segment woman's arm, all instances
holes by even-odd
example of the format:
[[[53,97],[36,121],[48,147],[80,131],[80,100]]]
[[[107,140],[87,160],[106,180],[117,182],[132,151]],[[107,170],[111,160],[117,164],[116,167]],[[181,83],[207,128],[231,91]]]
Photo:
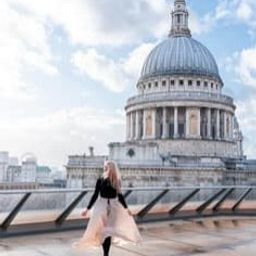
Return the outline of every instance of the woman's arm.
[[[125,209],[127,209],[128,208],[125,200],[122,194],[123,193],[118,193],[118,199],[121,204],[122,204]]]
[[[122,205],[128,212],[128,214],[132,216],[132,211],[131,213],[130,208],[129,210],[126,202],[122,194],[123,193],[118,193],[118,199],[119,201]]]
[[[98,179],[96,183],[95,190],[93,194],[87,207],[88,210],[90,210],[94,204],[98,197],[100,190],[101,179]]]

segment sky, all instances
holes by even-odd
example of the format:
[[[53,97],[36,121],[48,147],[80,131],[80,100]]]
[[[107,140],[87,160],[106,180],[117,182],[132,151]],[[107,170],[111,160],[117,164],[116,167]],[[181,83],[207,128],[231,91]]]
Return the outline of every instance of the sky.
[[[31,152],[35,154],[39,163],[62,168],[68,162],[68,155],[88,153],[88,147],[93,145],[96,154],[108,154],[108,142],[125,142],[125,116],[124,107],[128,98],[136,94],[135,88],[144,60],[154,46],[166,38],[171,24],[170,13],[173,4],[173,0],[18,0],[0,0],[0,151],[9,151],[11,156],[21,157],[26,153]],[[256,116],[256,34],[256,0],[187,0],[188,9],[190,13],[189,24],[193,37],[205,45],[213,54],[219,67],[220,74],[224,82],[223,93],[233,97],[237,106],[236,112],[244,138],[244,150],[248,158],[256,158],[256,142],[255,138]]]

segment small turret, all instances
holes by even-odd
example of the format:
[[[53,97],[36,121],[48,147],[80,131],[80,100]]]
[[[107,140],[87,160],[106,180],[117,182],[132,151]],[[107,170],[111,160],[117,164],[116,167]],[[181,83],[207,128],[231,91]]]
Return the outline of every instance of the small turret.
[[[174,9],[171,14],[172,16],[172,26],[170,31],[169,36],[186,36],[191,37],[191,33],[188,27],[188,17],[189,15],[186,6],[186,1],[184,0],[175,0],[174,5]]]

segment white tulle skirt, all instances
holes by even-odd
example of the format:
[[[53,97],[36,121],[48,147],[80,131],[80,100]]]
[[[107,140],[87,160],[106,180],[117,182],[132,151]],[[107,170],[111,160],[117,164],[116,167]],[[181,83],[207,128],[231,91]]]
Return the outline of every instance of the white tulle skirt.
[[[92,211],[87,227],[83,236],[78,242],[74,243],[74,247],[78,249],[101,246],[105,239],[110,236],[112,238],[111,242],[120,245],[128,242],[132,242],[137,244],[141,242],[142,239],[135,222],[132,216],[129,215],[127,211],[120,203],[117,198],[113,199],[106,199],[99,196]]]

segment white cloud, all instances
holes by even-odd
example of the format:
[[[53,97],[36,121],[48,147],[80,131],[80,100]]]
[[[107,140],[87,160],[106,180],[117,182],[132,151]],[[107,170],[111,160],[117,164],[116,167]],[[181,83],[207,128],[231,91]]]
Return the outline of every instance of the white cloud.
[[[256,117],[256,113],[252,110],[256,109],[256,100],[255,95],[252,95],[251,97],[243,101],[241,101],[241,100],[237,102],[237,114],[240,126],[240,130],[241,129],[244,136],[244,145],[245,155],[246,155],[250,158],[254,158],[255,160],[256,152],[256,144],[255,137]]]
[[[116,61],[112,59],[100,54],[94,49],[89,49],[85,52],[79,51],[74,54],[71,61],[73,64],[80,72],[85,74],[92,79],[99,82],[104,86],[111,91],[116,92],[121,92],[125,90],[128,86],[132,86],[136,81],[139,78],[139,74],[142,67],[144,61],[150,50],[153,48],[154,44],[143,44],[132,51],[126,59],[120,59]]]
[[[168,13],[169,7],[164,0],[124,0],[120,1],[100,0],[71,0],[36,0],[9,0],[12,2],[33,13],[42,19],[62,27],[70,39],[75,44],[79,44],[92,46],[106,44],[113,45],[117,45],[137,42],[141,42],[145,37],[152,36],[156,37],[161,36],[167,32],[168,24]]]
[[[255,63],[256,55],[256,46],[254,46],[254,47],[241,50],[240,52],[235,52],[232,56],[227,58],[225,62],[225,68],[228,72],[232,72],[237,75],[237,79],[242,85],[251,87],[252,88],[256,89],[256,61]]]
[[[243,2],[241,2],[238,7],[236,13],[238,18],[242,20],[249,21],[252,16],[253,13],[252,6],[249,5],[249,3]]]
[[[102,83],[105,87],[114,92],[120,92],[124,90],[128,83],[128,80],[125,75],[120,65],[112,60],[111,59],[107,59],[104,55],[100,55],[95,49],[90,49],[85,52],[78,51],[73,55],[72,62],[80,71],[86,74],[91,78]]]
[[[146,58],[150,52],[157,43],[146,43],[142,44],[136,48],[131,52],[130,52],[128,57],[124,60],[122,60],[122,65],[125,72],[128,75],[134,79],[135,79],[139,78],[140,72]]]
[[[228,22],[228,24],[233,23],[241,22],[245,24],[250,28],[248,31],[250,34],[252,30],[256,28],[256,19],[254,14],[256,10],[256,0],[219,0],[214,10],[202,16],[203,17],[198,17],[197,14],[190,10],[191,16],[191,29],[194,33],[199,34],[207,32],[219,22],[222,22],[222,27],[224,22]]]
[[[31,97],[34,91],[34,86],[29,83],[26,74],[32,71],[36,71],[38,70],[48,75],[56,74],[57,70],[53,63],[53,58],[48,44],[47,29],[36,17],[28,13],[24,13],[10,5],[10,2],[5,0],[0,2],[0,12],[1,16],[0,29],[0,75],[1,79],[0,88],[0,97],[22,99]]]
[[[227,19],[236,21],[243,22],[249,26],[251,27],[255,27],[256,23],[255,15],[253,15],[256,9],[256,2],[253,0],[222,0],[224,1],[219,1],[215,11],[215,18],[218,20],[223,19]]]
[[[192,34],[200,34],[208,32],[212,27],[215,23],[215,18],[212,14],[208,13],[201,17],[198,16],[193,10],[189,10],[190,15],[189,18],[189,26],[191,30]]]
[[[66,34],[68,39],[76,46],[90,46],[109,45],[113,46],[131,44],[137,44],[149,38],[160,38],[168,33],[171,22],[169,11],[172,7],[163,0],[125,0],[121,1],[93,0],[53,0],[25,0],[1,0],[0,9],[1,18],[4,22],[0,22],[0,56],[1,96],[20,98],[32,97],[37,85],[31,84],[29,77],[37,70],[48,76],[55,75],[58,71],[55,64],[54,54],[51,49],[50,39],[55,28],[61,28]],[[114,91],[122,91],[130,83],[130,79],[141,67],[142,62],[132,57],[141,54],[134,52],[127,62],[123,60],[114,61],[92,50],[85,52],[76,52],[75,56],[76,64],[81,67],[85,58],[92,65],[89,70],[93,79],[99,80],[108,88]],[[207,30],[212,20],[206,15],[202,20],[192,14],[191,29],[197,33],[201,33]],[[99,78],[96,67],[101,67],[106,65],[107,76]],[[145,52],[143,48],[148,46],[143,45],[137,51]],[[84,66],[83,71],[88,73]]]
[[[88,146],[95,146],[95,153],[102,154],[107,154],[107,144],[112,141],[121,141],[125,139],[125,127],[123,113],[112,113],[102,110],[84,106],[58,111],[41,117],[27,118],[15,121],[15,126],[11,120],[0,124],[0,134],[1,148],[10,151],[12,155],[16,155],[20,156],[22,152],[33,152],[38,158],[40,163],[59,166],[67,163],[67,155],[88,152]]]
[[[256,46],[253,48],[243,50],[240,54],[240,61],[238,69],[239,74],[242,82],[246,85],[256,88],[256,64],[255,59],[256,61]]]
[[[230,14],[231,16],[231,11],[229,7],[228,9],[228,5],[230,0],[225,0],[223,1],[219,1],[218,5],[216,6],[215,13],[215,19],[218,20],[229,16]]]
[[[234,52],[232,56],[226,58],[222,66],[226,71],[232,74],[232,80],[236,82],[241,84],[243,86],[247,86],[253,89],[256,89],[256,61],[255,63],[256,55],[256,44],[254,47],[243,49],[244,50]]]

